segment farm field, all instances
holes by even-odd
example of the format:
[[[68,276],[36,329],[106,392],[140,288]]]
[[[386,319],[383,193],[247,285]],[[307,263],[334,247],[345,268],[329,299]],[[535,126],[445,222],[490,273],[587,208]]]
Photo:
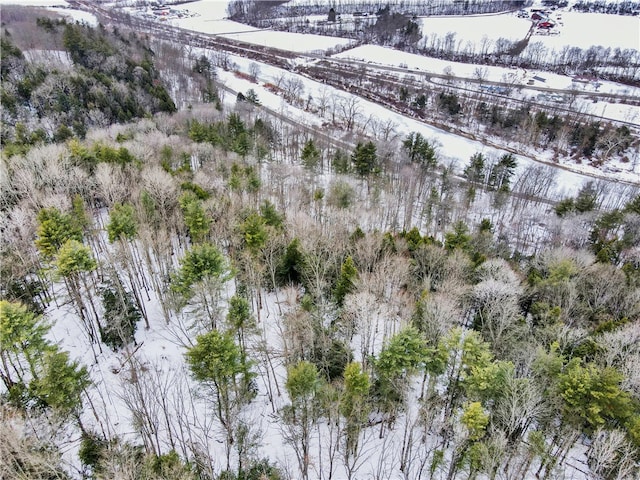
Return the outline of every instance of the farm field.
[[[556,27],[561,32],[557,35],[541,36],[537,35],[531,36],[531,42],[541,42],[545,47],[559,49],[566,45],[586,49],[594,45],[600,45],[606,48],[636,49],[640,47],[640,18],[637,17],[566,11],[562,10],[560,14],[563,24]],[[468,44],[474,44],[477,52],[483,41],[489,44],[488,50],[492,51],[491,47],[501,37],[512,41],[524,38],[531,25],[530,19],[518,18],[513,12],[504,14],[461,17],[429,17],[421,18],[422,31],[424,36],[422,42],[428,44],[431,36],[444,37],[448,34],[452,34],[454,44],[460,43],[462,49]],[[603,34],[594,34],[594,32],[603,32]]]
[[[198,32],[220,35],[224,37],[263,46],[287,50],[300,53],[324,51],[339,46],[349,45],[351,40],[317,35],[307,35],[285,32],[259,30],[253,27],[225,19],[227,15],[226,6],[228,2],[222,1],[201,0],[196,2],[185,4],[184,9],[198,14],[198,16],[187,18],[171,20],[172,24],[176,26]]]
[[[352,40],[325,36],[286,32],[268,31],[262,30],[248,33],[222,34],[224,37],[268,47],[291,51],[298,53],[317,53],[338,47],[342,47],[351,44]]]
[[[479,66],[474,64],[450,61],[395,50],[391,48],[372,45],[363,45],[340,53],[335,55],[336,58],[349,58],[362,61],[398,67],[405,67],[411,70],[418,70],[438,74],[443,74],[447,68],[451,68],[451,74],[456,77],[475,78],[478,70],[486,74],[486,80],[500,82],[508,82],[518,80],[523,83],[528,79],[537,76],[544,78],[545,82],[537,82],[535,86],[544,86],[557,89],[572,89],[572,77],[558,74],[539,71],[490,66]],[[629,95],[640,95],[640,88],[623,85],[612,82],[600,82],[599,92],[615,93]],[[593,86],[589,85],[584,88],[595,91]]]

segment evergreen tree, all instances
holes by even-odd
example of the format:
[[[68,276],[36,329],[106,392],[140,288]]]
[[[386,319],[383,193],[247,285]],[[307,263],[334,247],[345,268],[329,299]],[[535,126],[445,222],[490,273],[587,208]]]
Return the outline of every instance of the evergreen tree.
[[[335,172],[339,174],[348,174],[351,170],[350,166],[349,157],[342,150],[338,149],[333,153],[332,163],[332,167]]]
[[[82,402],[81,395],[91,382],[86,368],[77,362],[70,361],[68,352],[61,352],[56,349],[50,349],[45,352],[41,362],[41,370],[38,376],[31,383],[29,387],[33,395],[41,406],[53,409],[58,414],[64,416],[73,413],[77,413]]]
[[[291,283],[297,284],[301,283],[304,264],[304,256],[301,250],[300,241],[298,238],[294,238],[286,248],[284,253],[279,262],[277,268],[277,274],[278,282],[281,286]]]
[[[54,207],[46,209],[43,209],[38,212],[37,218],[38,222],[37,237],[35,244],[42,254],[47,258],[52,258],[57,252],[60,247],[68,240],[82,241],[82,231],[74,221],[71,215],[62,213]]]
[[[209,232],[211,224],[211,220],[205,211],[196,195],[190,192],[186,192],[180,197],[179,201],[185,224],[189,232],[189,236],[194,243],[201,243],[205,241]]]
[[[240,229],[244,243],[248,250],[254,254],[264,247],[268,237],[268,231],[266,227],[266,223],[264,218],[256,212],[251,212],[240,226]]]
[[[334,289],[334,296],[338,305],[342,306],[346,295],[354,290],[355,286],[354,281],[358,278],[358,273],[354,263],[352,257],[348,256],[341,266],[341,270]]]
[[[375,367],[377,374],[377,379],[375,387],[375,394],[382,409],[389,414],[388,420],[390,426],[397,409],[404,401],[411,377],[422,368],[427,357],[430,353],[425,341],[417,330],[412,327],[408,327],[391,337],[384,346],[375,363]],[[385,422],[381,422],[380,436],[382,437]]]
[[[132,240],[137,233],[137,226],[134,209],[131,204],[123,204],[115,203],[110,212],[109,222],[107,226],[107,230],[109,242],[112,243],[118,239],[123,238],[123,239]]]
[[[36,406],[51,409],[58,415],[65,417],[72,413],[76,413],[81,403],[81,394],[90,383],[87,370],[76,362],[70,362],[68,353],[59,351],[58,347],[47,340],[46,336],[50,327],[39,317],[30,312],[21,304],[0,300],[0,378],[8,390],[9,398],[24,407]]]
[[[403,147],[407,152],[412,163],[417,163],[425,169],[430,169],[436,166],[437,160],[435,150],[423,136],[419,133],[411,132],[403,142]]]
[[[246,93],[245,97],[246,101],[254,105],[260,105],[260,101],[257,94],[254,89],[249,89]]]
[[[503,155],[495,165],[491,169],[489,173],[488,186],[493,190],[500,192],[505,193],[510,191],[511,180],[517,166],[517,163],[513,154],[509,153]]]
[[[365,144],[359,142],[351,156],[351,160],[355,170],[360,176],[366,176],[378,173],[380,169],[378,164],[377,149],[374,143],[370,141]]]
[[[360,364],[354,362],[347,365],[344,371],[344,389],[340,401],[340,411],[345,420],[345,448],[348,457],[356,456],[359,446],[359,436],[366,421],[371,407],[369,401],[370,379],[367,373],[363,372]],[[350,464],[349,459],[346,464]]]
[[[260,207],[260,213],[266,225],[270,226],[277,230],[281,230],[284,225],[284,214],[279,213],[273,203],[267,200],[265,200]]]
[[[93,259],[90,248],[86,246],[74,239],[70,239],[63,244],[58,251],[56,258],[56,265],[58,273],[64,277],[74,277],[85,272],[89,272],[95,269],[97,265],[96,261]]]
[[[301,154],[301,159],[303,164],[306,168],[310,170],[314,170],[317,166],[320,159],[320,152],[317,148],[313,139],[310,139],[305,142]]]
[[[193,285],[209,278],[214,278],[222,280],[226,280],[228,268],[223,256],[215,246],[210,244],[197,245],[190,249],[180,261],[180,267],[176,273],[171,277],[171,289],[175,292],[187,298],[191,298],[194,293],[192,289]]]
[[[232,333],[221,333],[215,329],[210,332],[198,336],[195,345],[186,351],[186,359],[195,379],[203,384],[212,391],[215,399],[214,413],[221,424],[225,432],[226,469],[230,470],[231,450],[235,441],[234,434],[238,420],[238,415],[242,407],[252,399],[252,392],[251,381],[253,374],[249,371],[250,366],[247,362],[240,348],[234,342]]]
[[[445,234],[445,248],[451,251],[455,249],[459,249],[466,251],[469,249],[472,238],[469,234],[469,230],[467,226],[464,222],[460,221],[454,224],[454,230]]]
[[[116,277],[116,284],[108,283],[102,290],[101,295],[104,312],[102,325],[100,327],[100,333],[102,341],[110,347],[115,350],[120,348],[134,340],[134,335],[137,327],[137,323],[142,317],[140,311],[136,306],[131,293],[126,291],[119,278]]]
[[[571,360],[562,373],[558,376],[558,389],[563,401],[563,414],[568,420],[589,433],[606,424],[613,425],[626,424],[634,415],[637,416],[640,411],[637,406],[634,408],[630,395],[619,387],[623,378],[621,374],[612,368],[600,368],[593,364],[582,365],[579,357]]]
[[[308,480],[309,476],[311,429],[315,420],[315,401],[321,385],[317,368],[311,362],[301,361],[287,369],[287,379],[285,386],[291,400],[291,404],[283,410],[284,421],[290,426],[292,433],[289,440],[294,448],[298,461],[302,480]]]
[[[221,294],[225,282],[231,278],[228,265],[224,257],[214,245],[204,243],[191,248],[180,261],[180,266],[171,276],[170,289],[175,295],[175,309],[180,310],[189,307],[190,318],[195,322],[190,326],[197,331],[214,329],[218,327],[218,322],[221,318]]]
[[[42,318],[29,311],[25,306],[19,303],[0,300],[0,360],[0,378],[11,395],[14,386],[25,387],[30,377],[37,377],[38,360],[52,347],[46,339],[50,326],[45,323]]]
[[[486,158],[482,153],[478,152],[471,156],[469,165],[466,166],[463,172],[463,176],[470,182],[474,184],[481,185],[484,183]]]
[[[237,333],[239,344],[244,354],[246,349],[245,342],[245,334],[246,330],[255,327],[255,322],[251,314],[251,309],[248,301],[244,298],[235,294],[229,301],[229,308],[227,316],[227,322],[230,328]]]

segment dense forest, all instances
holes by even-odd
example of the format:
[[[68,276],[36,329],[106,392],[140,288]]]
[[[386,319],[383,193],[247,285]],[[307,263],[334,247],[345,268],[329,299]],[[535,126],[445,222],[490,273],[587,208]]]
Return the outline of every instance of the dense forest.
[[[219,100],[210,63],[201,57],[187,58],[195,99],[207,100],[176,112],[151,48],[141,36],[41,19],[35,27],[60,38],[58,45],[71,59],[64,74],[52,67],[35,78],[14,29],[3,36],[3,95],[13,95],[14,107],[3,102],[3,148],[0,179],[0,276],[0,479],[355,479],[560,478],[627,479],[640,474],[640,195],[637,187],[600,181],[586,182],[574,197],[558,198],[553,168],[536,165],[519,168],[516,156],[475,153],[463,169],[446,161],[446,145],[437,146],[416,132],[382,142],[359,136],[350,148],[270,115],[253,102]],[[113,90],[114,98],[101,123],[91,123],[90,104]],[[32,101],[47,82],[53,82],[47,109],[38,110]],[[59,108],[67,85],[86,85],[68,96],[69,108]],[[31,94],[18,93],[28,78]],[[62,137],[56,134],[64,124],[72,126]]]

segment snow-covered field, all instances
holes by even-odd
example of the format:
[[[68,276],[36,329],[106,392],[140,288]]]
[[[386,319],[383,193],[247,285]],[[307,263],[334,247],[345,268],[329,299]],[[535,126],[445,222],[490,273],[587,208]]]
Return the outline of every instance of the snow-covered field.
[[[205,33],[220,35],[229,38],[259,45],[297,52],[311,52],[324,51],[332,48],[349,44],[352,40],[340,38],[265,30],[259,30],[250,26],[235,22],[226,19],[227,13],[226,8],[228,1],[201,0],[196,2],[185,4],[183,8],[198,15],[193,17],[171,20],[172,24],[190,30]]]
[[[69,5],[66,1],[62,0],[0,0],[0,5],[20,5],[24,6],[45,7],[51,7],[55,6],[60,7],[68,7]]]
[[[49,10],[66,17],[72,21],[76,21],[81,23],[85,23],[91,26],[97,26],[98,22],[95,15],[85,11],[69,8],[70,5],[65,0],[0,0],[0,7],[4,5],[17,5],[31,7],[45,7]]]
[[[627,48],[636,49],[640,48],[640,17],[561,11],[561,24],[556,27],[560,32],[558,35],[532,36],[531,42],[540,42],[547,47],[559,50],[566,45],[586,49],[594,45],[599,45],[612,48]],[[421,19],[422,31],[428,46],[431,36],[445,37],[449,33],[454,35],[454,44],[464,48],[467,43],[475,44],[477,51],[484,40],[490,47],[501,37],[512,41],[524,39],[531,25],[531,21],[511,13],[461,17],[427,17]]]
[[[521,98],[529,98],[538,99],[539,91],[527,90],[525,85],[527,81],[535,77],[544,79],[544,82],[537,80],[534,83],[536,87],[545,87],[551,89],[561,89],[618,94],[636,96],[640,99],[640,88],[604,81],[599,82],[598,89],[592,84],[583,84],[573,82],[571,77],[547,72],[490,66],[482,66],[433,58],[394,50],[390,48],[371,45],[365,45],[334,55],[338,58],[349,59],[391,66],[404,66],[410,70],[442,74],[446,70],[458,77],[474,79],[479,70],[485,79],[489,81],[513,83],[522,87]],[[596,104],[589,100],[584,100],[581,104],[582,110],[590,114],[602,116],[609,119],[640,124],[640,106],[601,101]]]
[[[285,32],[260,30],[255,32],[231,34],[224,34],[223,36],[229,38],[259,45],[281,49],[300,53],[325,51],[336,47],[340,47],[351,44],[352,40],[327,36]]]
[[[88,12],[82,10],[63,8],[59,8],[49,8],[49,10],[68,18],[72,21],[83,23],[85,23],[95,28],[99,23],[96,17],[92,14]]]
[[[546,82],[538,82],[535,86],[544,86],[555,89],[573,89],[572,77],[558,74],[533,70],[529,71],[492,66],[480,66],[472,64],[439,59],[395,50],[391,48],[372,45],[364,45],[334,55],[338,58],[347,58],[384,65],[395,66],[403,66],[409,69],[438,74],[443,74],[448,67],[453,76],[467,78],[476,78],[478,70],[483,73],[483,77],[490,81],[504,82],[514,78],[526,83],[526,80],[538,76]],[[640,96],[640,88],[623,85],[611,82],[602,81],[597,91],[601,92]],[[593,85],[589,85],[586,87],[595,92]]]
[[[194,31],[213,34],[220,34],[236,32],[249,32],[257,30],[253,27],[226,19],[227,15],[227,0],[218,1],[212,0],[202,0],[175,7],[196,14],[194,17],[184,18],[171,20],[171,23],[176,26]]]
[[[479,46],[483,40],[492,44],[501,37],[514,42],[525,37],[531,25],[530,20],[519,18],[512,14],[501,14],[499,15],[486,15],[462,17],[425,17],[420,19],[422,33],[426,37],[427,45],[432,35],[443,37],[450,33],[454,34],[454,44],[462,43],[462,47],[468,42],[474,43]]]
[[[562,12],[562,21],[564,25],[560,27],[560,34],[555,36],[538,36],[532,37],[532,41],[541,41],[545,46],[559,50],[566,45],[586,49],[594,45],[599,45],[607,48],[640,49],[640,17],[574,12],[568,12]]]

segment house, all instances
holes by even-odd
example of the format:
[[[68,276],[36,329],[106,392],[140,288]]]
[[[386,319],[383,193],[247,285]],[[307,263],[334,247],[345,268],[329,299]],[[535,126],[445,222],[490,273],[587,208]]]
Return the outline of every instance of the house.
[[[540,29],[550,29],[554,28],[555,24],[554,23],[547,20],[540,22],[536,26]]]

